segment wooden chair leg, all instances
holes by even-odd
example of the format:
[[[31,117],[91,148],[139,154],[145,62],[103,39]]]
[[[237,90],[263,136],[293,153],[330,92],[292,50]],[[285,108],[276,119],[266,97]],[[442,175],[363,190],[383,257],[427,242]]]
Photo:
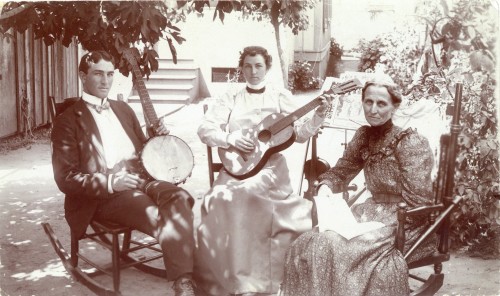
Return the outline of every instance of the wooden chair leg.
[[[441,274],[442,272],[442,263],[440,262],[435,264],[434,263],[434,268],[435,274]]]
[[[119,238],[119,234],[114,232],[112,240],[112,259],[113,279],[113,283],[114,289],[117,293],[118,292],[120,288],[120,253]]]
[[[77,267],[78,265],[78,259],[79,245],[79,241],[72,232],[71,235],[71,251],[70,249],[71,255],[70,259],[72,267]]]
[[[135,267],[140,270],[153,275],[164,278],[166,277],[166,269],[152,266],[145,264],[154,260],[164,258],[160,248],[153,246],[158,243],[153,242],[144,244],[137,242],[132,239],[132,229],[116,228],[112,229],[108,229],[104,226],[105,233],[99,229],[94,235],[90,234],[84,237],[100,244],[112,252],[111,265],[112,273],[109,266],[101,266],[79,253],[79,240],[71,233],[71,250],[69,255],[55,235],[52,229],[48,223],[41,223],[48,237],[56,252],[62,261],[65,268],[76,280],[80,282],[96,294],[102,296],[121,296],[120,287],[121,268]],[[133,252],[145,248],[158,252],[158,255],[139,259],[136,259],[129,255],[129,252]],[[97,281],[93,279],[94,276],[103,274],[112,275],[113,283],[113,288],[104,286]],[[77,266],[80,258],[94,267],[97,271],[87,272],[83,271]],[[124,235],[122,243],[120,245],[120,234]],[[111,235],[106,236],[105,232]],[[100,240],[104,237],[104,241]]]
[[[131,232],[133,231],[128,231],[124,233],[124,236],[122,244],[122,251],[127,251],[128,250],[130,249],[131,241]],[[123,252],[125,253],[127,252]]]
[[[55,235],[49,223],[44,222],[42,225],[49,239],[57,254],[60,258],[62,262],[64,267],[74,278],[92,291],[96,294],[102,296],[122,296],[119,292],[112,291],[103,286],[99,283],[92,279],[90,275],[83,271],[77,266],[73,266],[72,262],[73,258],[78,258],[77,255],[71,256],[67,253],[62,245]],[[72,237],[72,249],[71,253],[78,253],[78,246],[74,247],[74,242],[78,243],[78,240],[74,240]]]

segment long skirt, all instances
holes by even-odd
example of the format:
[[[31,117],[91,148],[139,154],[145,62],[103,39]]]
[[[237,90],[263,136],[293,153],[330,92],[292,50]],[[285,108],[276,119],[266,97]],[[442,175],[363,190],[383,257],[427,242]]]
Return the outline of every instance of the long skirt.
[[[195,281],[200,288],[210,295],[224,295],[246,293],[261,293],[268,294],[277,293],[283,278],[283,268],[285,252],[291,243],[301,234],[311,229],[311,202],[293,194],[285,158],[279,154],[274,154],[268,161],[264,168],[255,176],[242,180],[235,179],[222,170],[212,188],[204,198],[201,210],[201,223],[197,230],[198,246],[195,257]]]
[[[366,203],[354,206],[353,213],[359,222],[372,221],[378,221],[384,223],[385,227],[348,240],[333,231],[318,232],[317,228],[302,235],[292,244],[286,255],[284,281],[282,287],[282,295],[289,296],[293,295],[314,296],[334,295],[343,296],[369,295],[400,296],[409,294],[408,271],[407,264],[400,251],[395,248],[395,238],[397,221],[396,216],[397,207],[396,203],[380,204],[375,203],[369,198]],[[423,230],[422,226],[408,228],[407,244],[411,244]],[[434,241],[430,240],[428,244],[418,252],[417,257],[421,257],[435,249]]]

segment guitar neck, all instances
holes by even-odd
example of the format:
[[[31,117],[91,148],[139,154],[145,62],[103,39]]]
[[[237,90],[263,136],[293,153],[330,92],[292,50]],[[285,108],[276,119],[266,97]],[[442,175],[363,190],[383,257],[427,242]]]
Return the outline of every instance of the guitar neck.
[[[320,105],[321,100],[318,97],[310,102],[283,118],[277,122],[271,127],[270,128],[271,134],[275,134],[287,127],[297,120],[302,117],[315,108]]]
[[[321,101],[319,97],[311,101],[307,104],[298,109],[287,116],[278,121],[272,126],[269,129],[272,134],[275,134],[279,132],[290,125],[297,120],[302,117],[315,108],[320,105]],[[355,90],[362,87],[361,83],[358,79],[354,79],[338,84],[340,85],[333,85],[323,94],[335,94],[339,95],[347,93]]]

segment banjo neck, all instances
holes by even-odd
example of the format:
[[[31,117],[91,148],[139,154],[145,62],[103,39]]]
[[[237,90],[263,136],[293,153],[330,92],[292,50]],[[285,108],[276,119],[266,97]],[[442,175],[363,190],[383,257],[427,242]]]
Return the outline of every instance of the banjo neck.
[[[155,126],[157,125],[159,120],[156,113],[148,92],[147,91],[144,81],[141,76],[136,75],[140,75],[140,71],[139,73],[135,73],[138,70],[133,70],[134,72],[134,76],[136,77],[136,85],[137,90],[139,94],[140,99],[146,119],[148,122],[150,126],[151,124]],[[138,77],[140,77],[140,79],[137,78]]]
[[[190,148],[184,141],[177,137],[170,135],[155,135],[154,127],[158,126],[159,120],[148,93],[139,67],[137,61],[140,56],[137,48],[127,48],[122,54],[131,66],[134,79],[134,84],[139,94],[140,99],[147,125],[147,130],[150,137],[140,152],[140,158],[141,166],[147,175],[156,180],[169,182],[173,184],[178,184],[184,182],[191,174],[194,164],[194,157]]]
[[[133,48],[129,48],[123,52],[124,56],[132,67],[132,71],[134,79],[134,84],[139,95],[141,104],[143,109],[144,115],[147,125],[148,134],[153,137],[154,133],[154,127],[158,126],[159,119],[157,115],[148,92],[141,72],[139,67],[137,61],[132,52]]]

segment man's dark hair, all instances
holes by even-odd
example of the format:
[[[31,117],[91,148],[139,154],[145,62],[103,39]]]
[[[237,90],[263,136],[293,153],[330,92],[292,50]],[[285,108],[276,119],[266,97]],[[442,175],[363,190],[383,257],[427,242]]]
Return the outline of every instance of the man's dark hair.
[[[262,55],[265,61],[266,67],[268,69],[270,69],[272,64],[272,56],[268,54],[268,51],[264,48],[260,46],[249,46],[244,48],[242,52],[240,52],[239,65],[239,67],[243,67],[244,60],[246,56],[251,56]]]
[[[108,52],[101,50],[96,50],[98,51],[93,51],[89,52],[82,57],[79,66],[79,71],[83,72],[87,75],[87,72],[90,67],[90,63],[97,63],[102,60],[104,60],[110,62],[114,65],[115,65],[114,59],[112,55],[111,56]]]

